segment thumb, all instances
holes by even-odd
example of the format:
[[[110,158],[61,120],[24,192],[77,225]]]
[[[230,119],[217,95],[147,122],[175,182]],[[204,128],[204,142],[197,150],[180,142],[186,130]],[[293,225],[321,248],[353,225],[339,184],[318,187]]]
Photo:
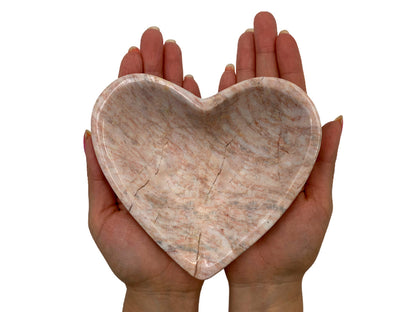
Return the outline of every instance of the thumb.
[[[317,198],[332,198],[332,188],[335,165],[343,124],[343,117],[341,116],[333,121],[326,124],[322,127],[322,138],[320,151],[309,178],[305,186],[305,193],[307,197],[311,196]]]
[[[90,131],[86,130],[84,136],[84,149],[86,157],[87,168],[89,203],[89,224],[91,232],[94,234],[96,229],[100,228],[105,216],[114,211],[117,207],[116,196],[101,170],[95,154]]]

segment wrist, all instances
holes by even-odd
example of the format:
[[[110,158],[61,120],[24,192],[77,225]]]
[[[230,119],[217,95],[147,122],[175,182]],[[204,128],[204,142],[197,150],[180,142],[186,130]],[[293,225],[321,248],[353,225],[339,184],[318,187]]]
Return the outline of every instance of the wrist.
[[[200,291],[189,292],[169,291],[166,292],[142,290],[127,288],[126,294],[123,307],[123,312],[135,312],[144,311],[148,312],[157,311],[167,311],[171,312],[180,311],[198,311],[198,308]]]
[[[242,284],[230,284],[230,290],[229,311],[262,311],[275,312],[279,311],[290,312],[298,312],[303,311],[302,286],[302,280],[280,283],[264,283]]]

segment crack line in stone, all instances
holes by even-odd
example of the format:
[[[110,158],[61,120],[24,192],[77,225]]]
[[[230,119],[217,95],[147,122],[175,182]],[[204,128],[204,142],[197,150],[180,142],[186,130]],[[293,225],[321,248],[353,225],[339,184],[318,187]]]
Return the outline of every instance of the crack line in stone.
[[[207,200],[218,178],[222,171],[226,157],[228,145],[229,146],[237,136],[236,134],[229,142],[225,144],[225,148],[223,159],[219,169],[213,182],[211,185],[209,190],[206,196],[206,198]]]
[[[218,178],[222,171],[223,167],[226,157],[227,156],[224,156],[220,167],[218,172],[207,194],[207,199],[212,190]]]
[[[225,144],[225,149],[227,149],[227,148],[234,140],[238,135],[239,134],[235,134],[229,142]]]
[[[137,189],[134,195],[136,197],[139,191],[143,188],[149,183],[150,179],[148,179],[144,184]]]

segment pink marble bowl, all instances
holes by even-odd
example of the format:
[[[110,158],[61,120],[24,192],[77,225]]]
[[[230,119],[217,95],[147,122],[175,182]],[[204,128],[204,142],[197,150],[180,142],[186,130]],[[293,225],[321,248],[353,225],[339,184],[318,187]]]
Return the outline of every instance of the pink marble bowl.
[[[126,209],[162,249],[187,272],[199,279],[207,279],[221,270],[253,244],[272,227],[291,204],[301,190],[311,171],[320,148],[321,128],[318,114],[312,102],[300,88],[290,82],[276,78],[255,78],[238,83],[207,99],[200,99],[189,92],[161,78],[144,74],[133,74],[114,81],[98,98],[92,114],[92,137],[97,158],[108,181]]]

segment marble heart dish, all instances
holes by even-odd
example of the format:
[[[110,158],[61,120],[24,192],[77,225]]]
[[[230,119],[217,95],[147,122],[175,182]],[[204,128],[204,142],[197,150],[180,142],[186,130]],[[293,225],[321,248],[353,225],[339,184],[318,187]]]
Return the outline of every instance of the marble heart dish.
[[[320,147],[321,131],[319,117],[313,103],[301,89],[289,82],[275,78],[254,78],[235,85],[207,99],[202,100],[185,90],[161,78],[144,74],[134,74],[118,79],[105,89],[96,102],[92,116],[92,137],[97,158],[107,179],[124,206],[159,246],[187,272],[199,279],[207,279],[222,269],[253,244],[273,226],[300,192],[312,169]]]

